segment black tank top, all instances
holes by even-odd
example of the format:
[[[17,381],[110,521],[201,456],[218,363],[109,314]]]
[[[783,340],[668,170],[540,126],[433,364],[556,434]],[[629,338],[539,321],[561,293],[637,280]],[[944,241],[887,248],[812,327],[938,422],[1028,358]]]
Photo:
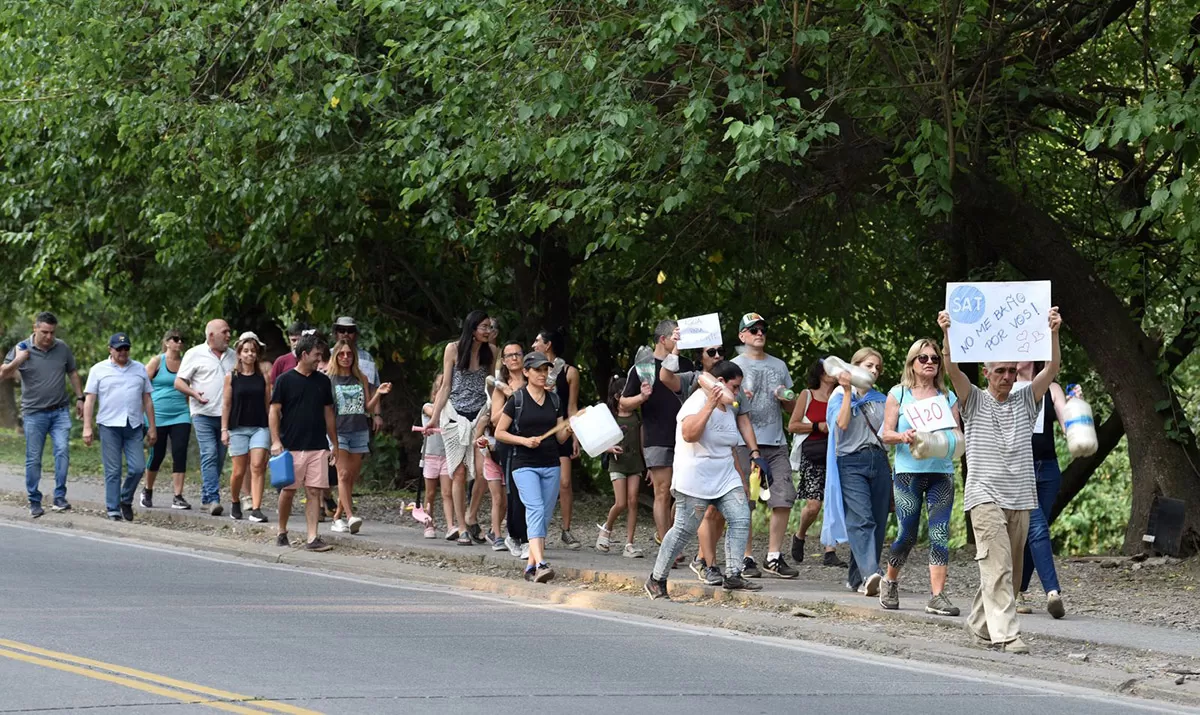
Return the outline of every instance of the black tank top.
[[[232,403],[229,424],[231,430],[238,427],[269,427],[265,400],[266,379],[258,372],[248,376],[236,371],[231,374]]]
[[[1054,437],[1055,411],[1049,390],[1042,397],[1043,405],[1042,409],[1043,415],[1042,433],[1033,433],[1032,440],[1032,447],[1034,460],[1048,460],[1057,459]]]
[[[572,366],[564,361],[561,371],[557,374],[554,388],[560,399],[561,405],[569,405],[570,386],[567,378],[569,370]]]

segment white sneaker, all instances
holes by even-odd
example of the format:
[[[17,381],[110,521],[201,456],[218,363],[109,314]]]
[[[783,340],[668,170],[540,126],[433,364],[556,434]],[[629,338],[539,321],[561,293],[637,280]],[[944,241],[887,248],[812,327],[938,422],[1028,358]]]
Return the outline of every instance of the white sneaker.
[[[519,558],[523,560],[528,560],[529,556],[529,544],[527,543],[522,545],[520,554]]]
[[[427,525],[424,529],[424,538],[429,539],[437,539],[437,533],[435,527],[432,525]]]
[[[511,555],[515,557],[519,557],[521,552],[520,546],[516,542],[511,536],[506,536],[504,540],[505,545],[508,549]]]
[[[878,573],[873,573],[864,581],[863,588],[864,595],[871,597],[875,597],[879,595],[882,576]]]
[[[354,516],[349,518],[347,523],[350,533],[357,534],[359,531],[363,522],[362,518]]]
[[[331,531],[339,533],[347,533],[350,531],[349,527],[344,519],[337,519],[332,523]]]
[[[595,547],[596,550],[603,553],[609,553],[611,544],[611,531],[607,529],[602,525],[597,525],[599,532],[596,542]]]
[[[627,558],[643,558],[644,554],[642,550],[631,543],[627,543],[624,548],[622,555]]]

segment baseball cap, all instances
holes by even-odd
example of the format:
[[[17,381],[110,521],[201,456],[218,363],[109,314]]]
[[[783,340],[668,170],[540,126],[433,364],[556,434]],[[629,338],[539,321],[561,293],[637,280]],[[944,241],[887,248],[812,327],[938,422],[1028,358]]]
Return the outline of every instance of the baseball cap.
[[[340,316],[334,323],[334,328],[347,328],[356,329],[357,326],[355,320],[349,316]]]
[[[754,312],[743,314],[739,324],[739,332],[748,328],[757,323],[762,323],[765,327],[766,321],[760,314]]]
[[[535,369],[547,365],[551,365],[552,363],[543,352],[535,351],[524,355],[523,366],[524,369]]]
[[[111,336],[109,342],[109,347],[114,349],[127,348],[131,347],[130,341],[125,333],[118,333]]]
[[[240,344],[248,340],[252,340],[258,344],[260,348],[265,347],[265,343],[259,339],[256,333],[247,330],[239,335],[235,344]]]

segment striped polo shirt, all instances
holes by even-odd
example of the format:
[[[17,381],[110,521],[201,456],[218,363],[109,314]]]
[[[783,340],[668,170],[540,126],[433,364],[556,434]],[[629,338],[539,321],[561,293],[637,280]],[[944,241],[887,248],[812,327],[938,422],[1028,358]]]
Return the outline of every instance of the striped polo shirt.
[[[1012,391],[1005,402],[1000,402],[988,391],[972,385],[970,392],[961,402],[961,413],[965,426],[967,473],[964,494],[964,510],[968,511],[977,505],[991,503],[1008,510],[1031,510],[1037,508],[1036,479],[1031,442],[1038,407],[1031,390]]]

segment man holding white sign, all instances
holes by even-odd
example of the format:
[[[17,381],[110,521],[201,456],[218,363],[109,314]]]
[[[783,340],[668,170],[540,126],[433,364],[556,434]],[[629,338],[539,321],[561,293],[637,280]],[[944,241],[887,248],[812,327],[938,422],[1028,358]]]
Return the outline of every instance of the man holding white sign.
[[[1050,356],[1049,334],[1046,328],[1046,317],[1051,298],[1049,281],[1003,282],[948,283],[946,290],[946,309],[952,321],[948,339],[958,362],[967,363],[971,362],[1041,360],[1048,360]]]
[[[1035,396],[1043,395],[1058,372],[1060,359],[1059,334],[1061,319],[1056,306],[1046,309],[1046,319],[1052,355],[1042,370],[1033,378],[1031,389],[1011,392],[1017,373],[1017,362],[984,362],[984,372],[988,382],[987,391],[974,386],[954,361],[960,346],[952,342],[953,323],[949,309],[939,313],[938,322],[944,333],[943,360],[961,406],[961,414],[965,424],[968,473],[964,491],[964,510],[970,513],[976,543],[980,582],[966,625],[979,643],[989,643],[1006,652],[1029,653],[1029,648],[1019,637],[1013,577],[1022,570],[1023,553],[1028,531],[1030,512],[1038,507],[1031,441],[1039,403]]]

